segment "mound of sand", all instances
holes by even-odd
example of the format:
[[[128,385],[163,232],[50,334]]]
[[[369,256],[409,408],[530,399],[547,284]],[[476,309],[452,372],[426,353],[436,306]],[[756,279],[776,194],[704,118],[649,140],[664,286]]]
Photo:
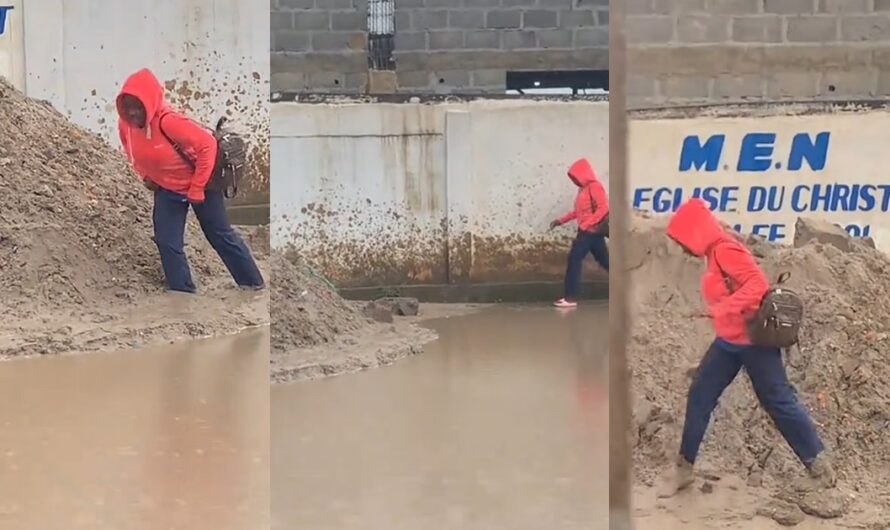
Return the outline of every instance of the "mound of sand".
[[[356,305],[343,299],[324,278],[313,272],[311,268],[295,256],[275,251],[272,255],[270,265],[274,279],[271,298],[272,330],[272,356],[279,355],[301,348],[306,348],[336,341],[343,335],[374,324],[371,320],[364,316]]]
[[[890,367],[886,355],[890,338],[890,259],[864,242],[850,241],[847,251],[811,241],[796,248],[776,246],[752,239],[747,242],[768,275],[774,279],[779,272],[791,271],[790,286],[803,295],[807,312],[799,350],[792,350],[786,359],[789,376],[805,406],[810,410],[818,429],[835,460],[839,478],[854,489],[887,498],[890,463],[887,435],[890,424]],[[648,483],[676,457],[691,369],[696,366],[713,336],[709,323],[688,315],[703,308],[698,292],[703,262],[687,256],[664,236],[664,226],[660,222],[637,218],[630,242],[633,282],[634,330],[629,352],[633,381],[634,411],[634,464],[636,476]],[[741,375],[722,397],[698,460],[705,467],[749,477],[750,482],[779,486],[801,473],[801,467],[757,401],[746,375]]]
[[[132,174],[123,155],[100,138],[74,125],[48,104],[27,98],[0,77],[0,180],[4,190],[0,199],[0,312],[20,316],[68,305],[95,307],[118,301],[132,301],[143,294],[164,290],[156,247],[151,239],[151,197]],[[197,282],[226,273],[195,227],[191,224],[187,237],[190,244],[199,243],[188,250]]]

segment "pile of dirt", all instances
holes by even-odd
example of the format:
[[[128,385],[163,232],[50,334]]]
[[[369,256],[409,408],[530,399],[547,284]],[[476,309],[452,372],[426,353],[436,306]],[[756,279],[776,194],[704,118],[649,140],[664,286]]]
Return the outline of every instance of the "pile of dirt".
[[[799,350],[792,350],[786,359],[789,376],[804,406],[811,411],[818,430],[832,454],[841,482],[883,503],[889,500],[890,457],[886,437],[890,424],[890,365],[885,356],[890,340],[890,274],[890,259],[867,243],[849,239],[844,245],[800,241],[795,247],[774,245],[750,238],[746,241],[770,279],[787,270],[792,274],[789,285],[804,297],[807,312]],[[664,222],[637,217],[629,244],[633,283],[634,329],[629,351],[633,382],[634,408],[634,464],[636,476],[648,484],[676,457],[690,376],[714,335],[708,322],[691,315],[702,312],[698,283],[705,264],[685,254],[664,235]],[[750,484],[778,488],[802,472],[802,468],[756,399],[746,375],[741,375],[722,397],[702,449],[699,466],[747,477]]]
[[[326,280],[295,255],[273,251],[270,264],[273,278],[271,301],[272,327],[272,356],[279,355],[298,349],[334,342],[344,335],[374,323],[364,316],[356,305],[343,299]]]
[[[143,294],[164,290],[156,246],[151,239],[151,200],[148,192],[139,185],[122,154],[97,136],[74,125],[47,103],[27,98],[0,77],[0,178],[4,191],[0,197],[0,313],[17,315],[34,314],[68,305],[95,307],[121,300],[131,301]],[[191,264],[197,281],[225,272],[192,222],[187,236]]]
[[[270,264],[273,278],[271,300],[272,329],[271,380],[276,383],[326,377],[391,364],[402,358],[422,353],[424,344],[436,338],[435,333],[419,326],[411,319],[393,319],[391,314],[381,322],[366,316],[361,303],[348,301],[341,297],[330,283],[308,265],[295,253],[286,253],[273,250]]]

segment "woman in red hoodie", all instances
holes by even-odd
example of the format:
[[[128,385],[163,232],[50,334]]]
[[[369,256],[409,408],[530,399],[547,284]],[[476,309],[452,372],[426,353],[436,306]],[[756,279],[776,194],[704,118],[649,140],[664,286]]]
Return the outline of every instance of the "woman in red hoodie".
[[[758,399],[796,455],[811,474],[797,485],[806,488],[834,486],[836,478],[822,443],[807,412],[800,404],[787,378],[780,349],[752,345],[746,330],[746,323],[757,311],[769,287],[767,279],[748,249],[725,230],[700,199],[692,199],[680,207],[672,217],[667,228],[667,236],[692,255],[706,260],[706,269],[701,281],[701,290],[716,337],[701,362],[688,393],[685,422],[677,465],[659,493],[663,497],[671,496],[694,483],[693,466],[713,411],[721,395],[744,366]]]
[[[165,102],[163,89],[154,75],[146,68],[128,77],[117,99],[120,141],[131,165],[146,187],[154,192],[154,207],[153,214],[154,240],[158,248],[167,285],[170,290],[191,293],[196,291],[184,250],[184,234],[189,206],[194,210],[207,240],[216,251],[238,285],[244,288],[259,289],[264,286],[264,280],[247,246],[231,226],[227,218],[222,190],[216,190],[211,180],[217,160],[217,142],[210,132],[168,107]]]
[[[577,193],[573,210],[551,223],[550,228],[555,228],[576,219],[578,226],[578,230],[567,259],[567,268],[565,276],[564,297],[553,304],[557,307],[569,308],[576,307],[583,262],[588,253],[592,254],[596,262],[608,272],[609,266],[609,258],[607,242],[608,232],[607,226],[609,209],[608,198],[604,188],[598,180],[590,163],[585,159],[580,159],[571,165],[568,171],[568,177],[579,189]]]

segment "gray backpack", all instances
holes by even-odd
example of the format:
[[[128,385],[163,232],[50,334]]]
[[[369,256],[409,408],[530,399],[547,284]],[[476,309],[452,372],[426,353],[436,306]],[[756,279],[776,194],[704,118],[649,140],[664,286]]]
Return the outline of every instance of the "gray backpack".
[[[788,348],[798,343],[800,329],[804,314],[804,305],[800,296],[794,291],[781,286],[790,278],[790,272],[783,272],[778,277],[776,281],[766,292],[755,314],[747,323],[748,337],[755,346],[778,348]],[[715,260],[730,293],[734,292],[732,281],[720,265]]]

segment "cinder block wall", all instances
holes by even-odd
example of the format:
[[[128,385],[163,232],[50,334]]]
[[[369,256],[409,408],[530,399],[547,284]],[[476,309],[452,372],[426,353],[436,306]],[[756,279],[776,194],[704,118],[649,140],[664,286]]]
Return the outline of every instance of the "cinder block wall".
[[[504,92],[505,74],[508,70],[545,70],[606,69],[608,65],[608,0],[396,0],[396,28],[395,47],[396,69],[400,90],[409,93]],[[272,0],[272,90],[277,91],[356,93],[364,91],[368,79],[367,46],[367,0]]]
[[[627,0],[628,84],[629,105],[637,108],[710,102],[870,98],[890,96],[890,0]]]

